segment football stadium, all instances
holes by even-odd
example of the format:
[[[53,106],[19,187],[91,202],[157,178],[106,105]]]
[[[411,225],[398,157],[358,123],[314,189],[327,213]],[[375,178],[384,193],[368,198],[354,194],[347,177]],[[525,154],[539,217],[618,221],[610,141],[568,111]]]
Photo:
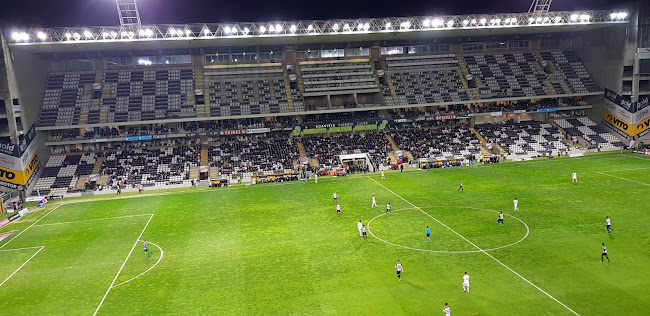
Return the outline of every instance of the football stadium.
[[[149,24],[141,20],[136,0],[116,0],[119,19],[114,26],[20,27],[2,29],[0,69],[0,312],[7,315],[576,315],[648,315],[650,311],[650,71],[650,1],[640,1],[582,11],[554,11],[549,0],[534,0],[528,12],[307,20]]]

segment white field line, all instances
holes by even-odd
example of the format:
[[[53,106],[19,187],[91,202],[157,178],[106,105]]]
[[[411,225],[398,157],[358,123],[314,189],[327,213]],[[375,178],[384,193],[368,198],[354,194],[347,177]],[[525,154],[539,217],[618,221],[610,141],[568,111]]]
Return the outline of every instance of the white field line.
[[[650,161],[650,158],[646,158],[643,156],[637,156],[625,154],[619,154],[622,156],[633,158],[640,159],[648,161]]]
[[[163,258],[164,254],[164,252],[160,246],[151,242],[147,242],[152,245],[153,245],[159,249],[160,251],[160,256],[158,260],[155,264],[145,271],[134,277],[128,280],[113,286],[111,287],[114,288],[132,281],[147,273],[159,264]],[[143,239],[138,241],[143,242]]]
[[[92,219],[76,221],[60,222],[54,223],[50,223],[35,225],[33,226],[41,227],[46,226],[59,225],[68,224],[79,223],[97,221],[113,219],[126,218],[136,217],[143,216],[150,216],[154,214],[138,214],[136,215],[131,215],[112,217],[104,218]]]
[[[579,316],[579,314],[563,303],[527,279],[484,250],[448,226],[429,214],[393,191],[383,185],[372,178],[368,177],[371,180],[377,184],[393,194],[408,204],[417,209],[455,234],[467,242],[478,250],[498,263],[519,277],[526,282],[531,285],[568,310],[574,314]]]
[[[1,283],[0,282],[0,287],[4,284],[20,270],[33,258],[42,250],[44,249],[44,246],[41,246],[39,250],[35,253],[28,259],[17,269],[8,277]],[[25,249],[27,248],[22,248]]]
[[[51,213],[57,209],[63,204],[59,204],[46,214],[31,225],[25,229],[17,235],[12,238],[6,242],[6,243],[1,246],[0,247],[1,250],[3,248],[17,238],[32,227],[46,217]]]
[[[0,252],[16,251],[28,249],[34,249],[43,247],[45,246],[35,246],[33,247],[26,247],[22,248],[8,249],[0,250]]]
[[[632,182],[643,185],[650,186],[650,184],[634,180],[621,177],[612,175],[602,172],[598,172],[598,174],[599,174],[624,180]]]
[[[650,169],[650,167],[647,167],[643,168],[636,168],[626,169],[610,170],[604,172],[612,173],[610,172],[627,171],[644,170]]]
[[[97,315],[97,314],[106,298],[116,281],[127,262],[135,248],[139,242],[146,229],[151,221],[154,215],[155,214],[152,214],[143,229],[133,245],[129,253],[118,271],[112,282],[108,288],[106,292],[98,306],[93,314],[93,316]]]
[[[498,247],[486,249],[476,250],[457,251],[451,250],[435,250],[416,248],[401,245],[390,242],[383,239],[377,236],[369,229],[371,222],[378,218],[387,214],[385,213],[381,213],[372,219],[367,223],[368,231],[373,237],[383,242],[394,246],[403,248],[411,250],[427,252],[438,253],[453,253],[457,254],[468,253],[476,253],[486,251],[492,251],[509,247],[513,246],[521,242],[529,236],[530,231],[529,227],[525,222],[518,218],[512,215],[504,214],[506,216],[511,217],[522,223],[526,228],[526,234],[522,238],[515,242],[510,244]],[[422,206],[422,208],[450,207],[465,208],[486,211],[497,213],[497,211],[485,209],[471,207],[453,206]],[[394,210],[395,212],[409,210],[418,209],[416,208],[406,208],[402,209]]]

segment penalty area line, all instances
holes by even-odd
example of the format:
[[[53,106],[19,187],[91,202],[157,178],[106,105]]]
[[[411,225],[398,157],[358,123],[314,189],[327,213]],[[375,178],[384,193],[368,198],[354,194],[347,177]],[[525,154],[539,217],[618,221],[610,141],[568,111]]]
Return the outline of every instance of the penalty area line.
[[[621,177],[612,175],[602,172],[596,172],[599,174],[611,177],[617,178],[623,180],[632,182],[643,185],[650,186],[650,184],[634,180]]]
[[[63,204],[59,204],[50,211],[36,221],[24,230],[17,235],[12,238],[6,242],[6,243],[1,246],[0,247],[1,250],[3,248],[21,235],[39,222],[44,218],[57,209],[62,205],[65,205]]]
[[[28,259],[17,269],[8,277],[1,283],[0,282],[0,287],[3,285],[11,278],[20,270],[31,260],[41,251],[45,248],[44,246],[40,246],[38,251],[37,251]],[[30,249],[28,248],[21,248],[24,249]]]
[[[574,314],[579,316],[579,314],[563,303],[536,285],[524,277],[484,250],[453,229],[415,205],[396,193],[380,183],[370,177],[366,177],[371,180],[405,202],[429,217],[455,234],[459,237],[467,242],[481,252],[489,257],[523,280],[534,287],[547,296]]]
[[[107,290],[99,304],[93,314],[93,316],[97,315],[97,314],[104,302],[111,289],[113,288],[116,281],[131,255],[141,238],[152,219],[154,215],[152,213],[149,219],[138,237],[132,247],[130,251],[117,273]]]
[[[156,244],[151,242],[147,242],[150,244],[156,247],[160,250],[160,256],[156,263],[148,269],[136,276],[130,279],[116,285],[112,286],[112,288],[114,288],[123,285],[132,281],[136,279],[145,274],[154,268],[160,263],[163,258],[164,254],[164,252],[162,248]],[[143,239],[138,241],[143,242]]]

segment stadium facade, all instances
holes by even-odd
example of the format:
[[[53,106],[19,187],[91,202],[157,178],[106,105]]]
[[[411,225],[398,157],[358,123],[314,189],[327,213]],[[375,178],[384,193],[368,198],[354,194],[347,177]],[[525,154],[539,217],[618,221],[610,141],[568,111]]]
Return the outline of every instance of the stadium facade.
[[[169,143],[203,145],[197,152],[184,150],[157,153],[160,161],[176,165],[179,156],[197,155],[197,161],[184,161],[195,176],[213,171],[205,168],[219,151],[207,145],[242,135],[273,138],[280,134],[295,137],[343,132],[375,131],[403,123],[416,124],[399,112],[404,109],[439,112],[432,121],[456,121],[471,128],[493,122],[549,122],[554,117],[586,117],[617,138],[602,142],[617,143],[633,138],[648,141],[650,77],[649,3],[641,2],[614,10],[390,18],[202,24],[4,30],[2,37],[2,61],[0,87],[1,190],[33,189],[41,176],[41,189],[60,188],[59,193],[69,193],[104,174],[104,169],[119,170],[120,155],[88,158],[84,153],[102,151],[106,148],[126,148],[135,143],[165,146]],[[490,110],[482,105],[516,103],[533,102],[537,109]],[[308,161],[311,157],[303,142],[296,142],[298,155]],[[496,154],[491,146],[478,146],[482,155]],[[561,130],[573,127],[557,122],[552,124]],[[550,106],[538,105],[556,100],[566,100]],[[98,133],[99,128],[117,131],[109,134]],[[327,120],[310,119],[316,115]]]

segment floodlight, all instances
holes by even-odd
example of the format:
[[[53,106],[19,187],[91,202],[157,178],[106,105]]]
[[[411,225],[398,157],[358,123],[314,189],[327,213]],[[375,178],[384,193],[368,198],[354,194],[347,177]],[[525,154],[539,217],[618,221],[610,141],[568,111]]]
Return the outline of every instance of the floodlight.
[[[174,35],[176,34],[176,30],[172,27],[170,27],[169,32],[170,34]]]
[[[340,28],[339,27],[338,23],[335,23],[332,28],[333,28],[334,31],[336,31]]]
[[[544,22],[548,22],[549,21],[549,17],[544,17],[543,20]]]
[[[431,24],[429,19],[425,19],[423,22],[423,26],[425,27],[429,27],[430,25]]]
[[[534,18],[531,17],[528,19],[529,23],[533,23],[534,22]]]
[[[496,24],[500,24],[501,22],[501,20],[500,19],[496,19],[495,22]]]
[[[465,26],[469,24],[469,21],[467,20],[463,20],[463,26]]]
[[[245,27],[243,30],[245,34],[248,34],[250,30],[248,27]]]
[[[135,32],[130,31],[128,34],[130,38],[133,38],[135,34],[133,33]]]
[[[495,24],[495,19],[492,19],[488,22],[492,25]]]
[[[476,19],[472,19],[471,22],[472,24],[476,24],[477,23]]]
[[[111,37],[114,38],[117,36],[117,33],[113,31],[111,31],[110,34]]]
[[[579,17],[579,15],[577,14],[572,14],[570,18],[572,22],[573,21],[577,21]]]
[[[153,31],[150,29],[145,29],[145,34],[148,38],[149,37],[153,36]],[[207,28],[206,31],[208,31]]]
[[[618,16],[620,19],[624,19],[627,18],[628,14],[627,12],[620,12],[618,15]]]
[[[259,29],[262,34],[266,31],[266,27],[265,26],[261,26]]]
[[[206,36],[210,35],[210,31],[207,27],[205,30],[204,28],[204,35]]]
[[[452,27],[454,23],[454,21],[452,20],[448,20],[447,22],[447,26],[450,27]]]
[[[363,26],[363,25],[364,24],[360,23],[356,25],[358,26],[356,27],[358,31],[361,31]]]
[[[225,32],[225,33],[230,34],[231,30],[232,29],[228,26],[227,26],[224,28]]]
[[[487,20],[485,18],[481,18],[479,22],[480,22],[480,24],[484,25],[485,24]]]
[[[19,32],[12,32],[12,39],[16,41],[20,40],[21,37]]]
[[[386,29],[390,29],[392,25],[390,22],[387,22],[385,25]]]
[[[145,36],[145,33],[143,29],[140,29],[138,33],[140,37],[141,35],[141,37]]]
[[[434,19],[433,24],[434,27],[438,27],[442,25],[443,24],[442,20],[438,19]]]
[[[272,25],[270,25],[269,30],[269,32],[274,32],[275,31],[275,27]]]
[[[295,33],[297,29],[297,26],[295,25],[291,25],[290,30],[292,33]]]
[[[347,30],[351,27],[349,25],[347,22],[344,26],[344,29]]]
[[[282,26],[280,24],[276,24],[276,28],[275,26],[276,32],[281,32],[282,30]]]
[[[110,35],[106,32],[103,32],[102,35],[103,39],[105,39]]]
[[[543,21],[542,20],[542,18],[541,17],[537,17],[536,21],[539,22]]]
[[[307,29],[308,31],[312,31],[313,29],[313,25],[310,24]]]
[[[586,21],[590,19],[590,16],[586,14],[584,14],[580,16],[580,20],[582,21]]]
[[[364,26],[364,30],[368,31],[369,29],[369,23],[365,23]]]
[[[71,33],[65,33],[66,40],[67,39],[68,39],[72,36]]]
[[[556,16],[555,18],[555,22],[558,23],[561,21],[562,17],[560,16]]]
[[[81,36],[79,33],[74,33],[73,36],[76,40],[79,40]]]
[[[188,29],[187,30],[186,28],[185,33],[188,37],[191,33],[192,32]]]
[[[128,34],[127,33],[123,31],[122,33],[121,31],[121,36],[123,37],[127,37]]]

